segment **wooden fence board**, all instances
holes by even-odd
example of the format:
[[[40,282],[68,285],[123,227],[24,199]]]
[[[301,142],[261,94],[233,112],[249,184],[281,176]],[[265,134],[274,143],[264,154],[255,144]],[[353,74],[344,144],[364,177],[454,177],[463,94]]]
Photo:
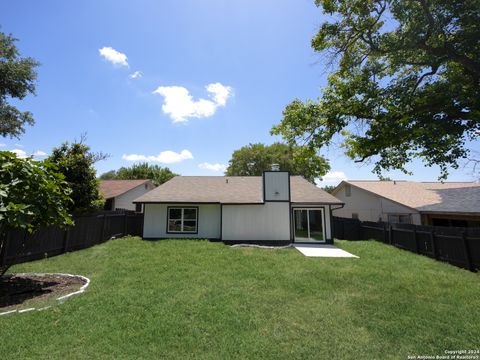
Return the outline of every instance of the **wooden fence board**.
[[[14,230],[3,235],[7,239],[5,248],[2,252],[0,260],[0,265],[11,265],[44,258],[61,254],[67,252],[83,249],[103,242],[115,237],[130,235],[135,236],[142,236],[143,214],[123,212],[103,212],[99,214],[84,216],[78,216],[74,217],[75,225],[65,230],[55,226],[40,229],[33,234],[29,234],[25,231],[21,230]]]
[[[333,231],[335,238],[349,240],[367,240],[372,239],[386,243],[416,253],[434,258],[438,260],[445,261],[453,265],[474,271],[480,269],[480,228],[465,228],[441,227],[407,224],[389,224],[380,222],[376,223],[372,222],[363,222],[353,219],[334,217],[333,222],[334,226]]]

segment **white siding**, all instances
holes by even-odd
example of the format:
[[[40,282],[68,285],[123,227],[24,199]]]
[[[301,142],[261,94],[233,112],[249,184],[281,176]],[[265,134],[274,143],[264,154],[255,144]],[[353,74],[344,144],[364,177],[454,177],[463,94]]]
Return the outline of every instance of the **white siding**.
[[[264,201],[289,201],[289,182],[290,180],[288,172],[265,172],[264,175],[265,197]]]
[[[218,239],[220,238],[220,226],[221,220],[220,209],[220,205],[214,204],[199,205],[193,204],[145,204],[144,227],[143,236],[146,238],[185,238]],[[167,208],[172,206],[177,207],[191,207],[193,206],[198,207],[198,234],[171,234],[167,233]]]
[[[315,209],[319,208],[323,209],[323,213],[325,218],[324,222],[325,226],[325,237],[327,241],[332,239],[331,223],[330,210],[329,206],[321,205],[318,206],[310,204],[300,204],[294,203],[296,204],[292,204],[292,209],[298,208],[302,208]],[[293,226],[293,217],[292,219],[292,228]],[[339,206],[337,205],[333,205],[337,207]],[[292,214],[293,214],[293,210],[292,210]]]
[[[371,221],[375,222],[380,220],[387,222],[388,220],[388,214],[411,214],[412,224],[421,224],[420,214],[415,210],[399,204],[366,191],[352,185],[351,188],[351,196],[345,196],[345,188],[340,189],[334,196],[346,204],[343,209],[335,210],[332,215],[342,217],[351,218],[353,213],[357,213],[360,221]]]
[[[290,206],[288,202],[275,202],[259,205],[223,205],[222,240],[247,240],[290,240]]]
[[[145,183],[147,184],[142,184],[130,190],[125,193],[114,198],[114,208],[124,209],[131,210],[135,210],[136,205],[133,202],[133,201],[154,188],[153,184],[149,183]],[[147,188],[144,186],[147,185]]]

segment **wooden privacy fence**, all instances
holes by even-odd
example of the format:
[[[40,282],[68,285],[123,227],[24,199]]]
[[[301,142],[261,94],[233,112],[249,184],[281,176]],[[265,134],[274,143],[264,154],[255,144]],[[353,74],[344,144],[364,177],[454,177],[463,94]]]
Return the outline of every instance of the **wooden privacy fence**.
[[[445,227],[428,226],[407,224],[392,224],[381,222],[363,222],[353,219],[334,217],[334,237],[338,239],[355,240],[365,240],[372,239],[439,260],[473,271],[480,269],[480,228],[467,228]]]
[[[75,226],[66,229],[62,229],[56,226],[41,229],[31,235],[22,230],[14,230],[4,234],[4,245],[1,250],[0,255],[0,266],[3,267],[61,254],[86,248],[106,241],[112,238],[128,235],[141,236],[143,227],[143,214],[128,212],[107,212],[85,216],[74,216]]]

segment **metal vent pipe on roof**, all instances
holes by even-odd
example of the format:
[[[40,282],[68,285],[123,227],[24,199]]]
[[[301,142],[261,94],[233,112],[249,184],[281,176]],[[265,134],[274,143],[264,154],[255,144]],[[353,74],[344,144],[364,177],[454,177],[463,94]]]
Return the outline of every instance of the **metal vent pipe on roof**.
[[[280,166],[279,164],[275,164],[275,163],[271,165],[271,171],[280,171]]]

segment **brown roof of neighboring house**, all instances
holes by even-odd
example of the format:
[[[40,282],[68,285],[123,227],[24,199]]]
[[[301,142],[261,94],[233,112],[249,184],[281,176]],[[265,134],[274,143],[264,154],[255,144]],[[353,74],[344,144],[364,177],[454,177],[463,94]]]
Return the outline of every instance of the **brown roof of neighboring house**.
[[[145,183],[150,182],[150,180],[100,180],[100,191],[104,197],[106,199],[115,197],[125,193],[134,188]]]
[[[261,176],[177,176],[165,183],[138,198],[133,202],[144,203],[159,203],[163,202],[188,203],[263,203],[263,188]],[[310,183],[301,176],[290,176],[291,192],[291,201],[298,203],[313,203],[340,204],[343,203],[323,190]]]
[[[403,181],[344,181],[334,190],[333,194],[336,194],[347,183],[380,196],[417,210],[421,212],[469,213],[480,213],[480,183],[472,182],[425,182]]]

